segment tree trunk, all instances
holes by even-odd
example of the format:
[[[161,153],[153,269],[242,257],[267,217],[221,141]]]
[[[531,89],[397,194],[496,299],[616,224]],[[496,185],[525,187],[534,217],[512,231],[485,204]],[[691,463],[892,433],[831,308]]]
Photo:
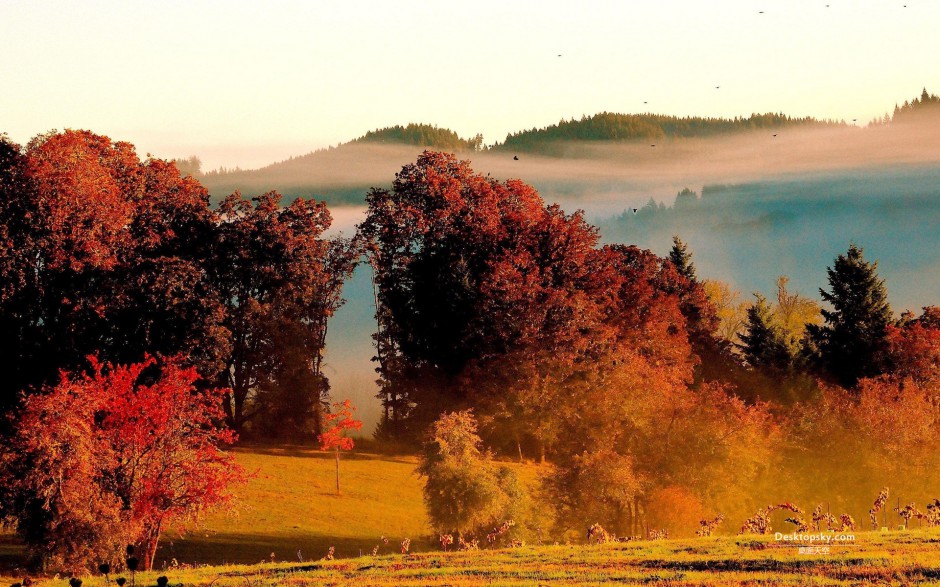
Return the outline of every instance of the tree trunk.
[[[160,524],[147,531],[143,546],[143,570],[148,571],[152,569],[154,563],[161,531]]]
[[[643,522],[640,514],[639,501],[637,497],[634,497],[633,504],[634,514],[634,518],[636,525],[635,530],[634,528],[633,536],[639,536],[642,534]]]
[[[337,447],[335,450],[336,476],[336,495],[340,495],[340,491],[339,468],[339,450]]]
[[[516,438],[515,438],[518,452],[519,464],[523,463],[523,454],[519,437],[516,434]]]

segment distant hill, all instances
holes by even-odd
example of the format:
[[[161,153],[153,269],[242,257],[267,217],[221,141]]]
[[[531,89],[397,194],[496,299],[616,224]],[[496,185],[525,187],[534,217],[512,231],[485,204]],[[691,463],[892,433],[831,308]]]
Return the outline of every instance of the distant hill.
[[[792,118],[783,114],[753,114],[749,117],[732,119],[693,117],[679,117],[653,114],[627,114],[603,112],[592,116],[584,116],[579,120],[562,120],[554,125],[509,134],[504,142],[490,147],[495,150],[537,152],[544,154],[557,155],[562,154],[558,145],[563,143],[593,141],[651,141],[680,138],[705,138],[719,135],[760,130],[794,127],[826,127],[845,126],[844,122],[807,118]]]
[[[427,147],[447,151],[479,151],[483,146],[483,134],[478,134],[472,139],[461,139],[455,131],[430,125],[409,123],[406,127],[398,125],[368,132],[363,136],[356,139],[350,144],[361,143],[397,144]]]
[[[504,143],[484,147],[482,134],[466,140],[450,129],[427,124],[410,123],[373,130],[349,142],[278,162],[256,170],[222,169],[202,174],[200,179],[215,199],[219,199],[237,189],[251,196],[270,190],[277,190],[289,198],[298,197],[323,199],[334,205],[360,205],[370,187],[387,186],[401,166],[413,160],[420,151],[428,148],[466,154],[484,152],[519,151],[554,156],[584,156],[575,147],[579,144],[606,142],[641,142],[672,138],[696,138],[766,129],[800,126],[836,127],[845,124],[808,118],[792,118],[782,114],[755,114],[747,118],[726,119],[695,117],[682,118],[655,114],[621,114],[605,112],[579,120],[561,121],[557,125],[510,134]]]
[[[271,164],[255,170],[222,169],[197,176],[216,201],[238,189],[248,195],[257,195],[266,191],[277,190],[288,199],[297,197],[323,199],[333,205],[361,205],[369,188],[389,185],[401,166],[414,159],[423,149],[430,149],[461,153],[475,152],[482,148],[483,138],[480,134],[471,139],[463,139],[452,130],[431,125],[411,123],[405,126],[398,125],[371,131],[349,142]]]
[[[645,143],[671,146],[675,157],[694,140],[730,136],[754,136],[792,129],[830,131],[861,130],[842,121],[822,120],[810,117],[796,118],[780,113],[766,113],[734,118],[680,117],[648,113],[634,114],[604,112],[578,119],[562,120],[553,125],[510,133],[503,142],[485,146],[481,134],[468,139],[449,129],[428,124],[412,123],[372,130],[349,142],[278,162],[256,170],[222,169],[197,175],[216,200],[238,189],[249,196],[276,189],[289,199],[300,197],[326,200],[331,205],[362,205],[370,187],[388,187],[401,166],[413,161],[423,149],[432,149],[454,152],[479,164],[488,158],[498,159],[516,153],[524,153],[568,160],[597,160],[600,144],[622,149],[639,148]],[[892,115],[887,114],[868,126],[886,130],[890,127],[914,129],[929,117],[940,121],[940,98],[924,90],[920,96],[896,106]],[[554,176],[550,181],[557,197],[586,191],[584,181]],[[523,171],[518,164],[512,169],[492,168],[495,175],[512,177]],[[827,138],[821,143],[793,148],[810,153],[826,144]],[[198,173],[198,158],[179,162]],[[532,182],[541,179],[527,170],[524,179]],[[609,190],[621,190],[617,181],[607,181]],[[779,154],[767,153],[768,161],[778,161]],[[633,161],[643,161],[636,152],[628,156]],[[548,187],[547,180],[542,180],[539,189]]]

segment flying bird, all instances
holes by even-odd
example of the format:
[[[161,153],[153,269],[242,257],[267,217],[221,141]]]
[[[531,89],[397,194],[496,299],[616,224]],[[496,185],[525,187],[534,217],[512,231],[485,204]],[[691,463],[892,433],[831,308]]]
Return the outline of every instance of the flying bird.
[[[654,144],[649,145],[652,147],[653,147],[657,146]]]
[[[513,159],[517,161],[519,160],[519,157],[516,155],[514,155]]]

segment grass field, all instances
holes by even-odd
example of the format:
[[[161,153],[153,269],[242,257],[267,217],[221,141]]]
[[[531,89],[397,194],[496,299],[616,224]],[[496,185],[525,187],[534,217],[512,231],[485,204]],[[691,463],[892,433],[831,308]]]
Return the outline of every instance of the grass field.
[[[137,575],[137,586],[153,587],[157,575],[168,575],[171,586],[262,587],[269,585],[402,586],[435,585],[500,585],[504,586],[634,584],[681,585],[777,585],[940,584],[940,530],[857,534],[855,543],[833,546],[827,554],[800,554],[796,545],[777,543],[772,536],[649,541],[593,546],[530,546],[505,550],[443,553],[431,539],[413,458],[367,454],[346,455],[341,463],[342,496],[334,495],[334,462],[331,456],[310,449],[277,447],[243,447],[236,450],[237,458],[255,476],[238,490],[240,507],[211,515],[199,530],[167,532],[157,557],[158,572]],[[22,573],[13,570],[22,558],[22,547],[8,536],[0,536],[0,587],[18,581]],[[398,555],[398,543],[404,536],[412,539],[412,554]],[[524,480],[535,480],[536,466],[515,466]],[[100,578],[84,577],[84,587],[110,587]],[[63,579],[43,579],[38,586],[63,587]],[[383,536],[390,538],[374,558],[370,552]],[[321,560],[330,546],[335,546],[337,561]]]
[[[319,559],[333,545],[338,559],[370,552],[383,536],[390,540],[386,550],[406,538],[411,539],[413,551],[431,550],[440,546],[430,540],[431,533],[421,496],[422,480],[415,474],[416,458],[406,456],[390,456],[353,451],[343,455],[340,466],[341,496],[335,495],[335,463],[333,455],[304,447],[250,446],[235,448],[236,459],[253,476],[246,484],[235,488],[239,501],[234,507],[208,515],[200,525],[182,532],[178,529],[164,533],[157,555],[156,566],[170,565],[174,559],[180,563],[197,564],[257,563],[262,560],[269,561],[272,552],[279,561],[305,559]],[[23,548],[9,536],[0,536],[0,575],[6,575],[22,561]],[[537,471],[535,466],[512,465],[524,481],[534,481]]]
[[[305,559],[321,558],[332,545],[338,557],[358,556],[360,550],[369,553],[382,536],[398,541],[408,536],[414,543],[431,535],[421,495],[422,480],[413,472],[417,461],[412,457],[385,456],[355,452],[343,455],[340,465],[341,496],[335,495],[335,463],[333,455],[306,448],[249,447],[236,449],[237,459],[253,476],[246,485],[236,488],[239,503],[230,511],[215,513],[206,518],[202,526],[183,533],[173,531],[166,533],[157,556],[157,565],[173,561],[202,564],[253,563],[269,559],[272,552],[277,560],[298,560],[298,550]]]
[[[428,552],[409,555],[391,554],[327,561],[313,561],[163,570],[137,576],[137,585],[152,587],[158,574],[167,574],[171,585],[224,587],[307,586],[372,586],[381,587],[444,586],[465,587],[481,585],[510,586],[567,585],[665,585],[669,586],[754,585],[826,585],[915,584],[940,585],[940,532],[913,531],[885,533],[858,533],[856,542],[832,548],[828,554],[799,554],[796,546],[778,544],[773,537],[723,537],[682,540],[649,541],[593,546],[529,546],[516,549],[452,553]],[[84,587],[107,587],[102,578],[85,577]],[[40,587],[57,585],[57,580],[40,581]]]

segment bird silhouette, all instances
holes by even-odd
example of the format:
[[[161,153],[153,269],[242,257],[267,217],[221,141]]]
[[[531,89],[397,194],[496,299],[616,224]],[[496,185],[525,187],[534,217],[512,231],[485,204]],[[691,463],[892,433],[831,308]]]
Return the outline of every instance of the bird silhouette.
[[[776,134],[771,135],[774,137],[775,137],[778,135]]]
[[[519,157],[516,155],[512,158],[517,161],[519,160]]]
[[[653,147],[657,146],[654,144],[649,145],[652,147]]]

